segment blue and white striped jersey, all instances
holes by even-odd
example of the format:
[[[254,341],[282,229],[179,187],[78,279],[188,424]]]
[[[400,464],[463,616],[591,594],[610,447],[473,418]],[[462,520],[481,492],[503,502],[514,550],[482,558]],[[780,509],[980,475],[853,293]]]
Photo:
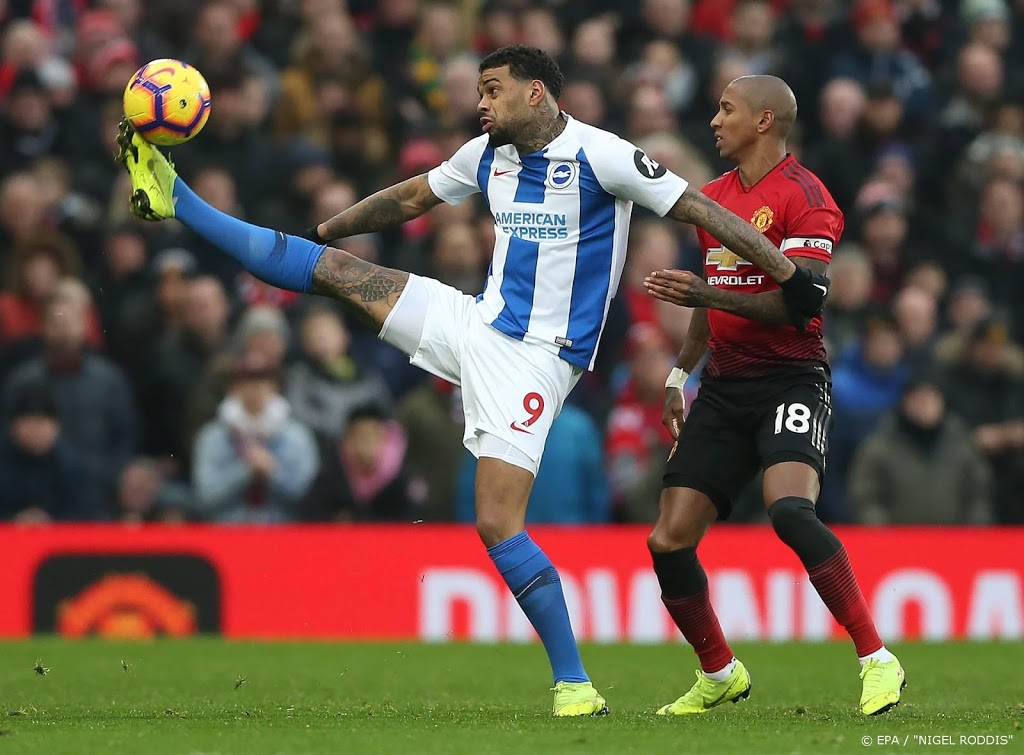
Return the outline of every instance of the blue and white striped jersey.
[[[634,201],[664,217],[686,189],[687,182],[666,169],[625,139],[567,117],[565,130],[542,151],[522,156],[512,145],[491,148],[486,134],[472,140],[427,175],[432,192],[445,202],[456,204],[481,191],[495,221],[496,242],[484,292],[478,298],[477,308],[483,320],[510,337],[542,345],[570,363],[584,369],[592,369],[611,300],[617,291],[625,258],[630,217]]]

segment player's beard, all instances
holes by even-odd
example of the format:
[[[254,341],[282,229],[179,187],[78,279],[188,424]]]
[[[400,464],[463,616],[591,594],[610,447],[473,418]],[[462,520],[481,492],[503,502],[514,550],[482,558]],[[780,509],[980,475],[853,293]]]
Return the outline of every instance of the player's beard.
[[[505,127],[499,125],[493,121],[491,126],[487,133],[489,140],[489,147],[496,148],[513,143],[513,140]]]
[[[515,115],[510,114],[503,116],[500,125],[495,119],[487,133],[489,138],[489,145],[494,148],[516,143],[516,136],[523,131],[523,124],[521,120],[517,119]]]

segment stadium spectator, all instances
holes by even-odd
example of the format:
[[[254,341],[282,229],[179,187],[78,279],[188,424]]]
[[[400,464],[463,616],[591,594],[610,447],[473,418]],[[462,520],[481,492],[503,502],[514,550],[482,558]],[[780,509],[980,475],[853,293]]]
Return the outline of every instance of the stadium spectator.
[[[912,372],[920,373],[932,366],[937,333],[938,306],[935,297],[921,288],[911,285],[899,291],[893,303],[893,313],[903,344],[906,363]]]
[[[437,521],[451,521],[455,519],[456,486],[465,452],[463,444],[464,422],[460,389],[439,378],[431,377],[428,381],[406,393],[395,409],[395,419],[403,425],[408,444],[406,456],[407,467],[411,475],[424,480],[427,487],[427,497],[422,507],[423,519]]]
[[[409,522],[421,518],[419,512],[428,494],[426,482],[409,474],[405,465],[406,438],[402,427],[377,406],[372,404],[352,410],[344,433],[337,439],[331,438],[322,444],[320,473],[303,505],[306,518],[316,521],[370,521]]]
[[[53,521],[95,518],[98,512],[89,509],[88,493],[91,471],[63,433],[52,391],[46,383],[25,383],[17,388],[11,397],[4,431],[0,443],[0,520],[39,524]]]
[[[186,413],[182,410],[188,403],[205,371],[209,369],[213,359],[227,345],[229,305],[222,286],[213,276],[200,276],[184,281],[181,292],[182,312],[180,327],[176,327],[159,338],[150,356],[143,383],[145,391],[140,401],[146,421],[146,441],[143,448],[154,456],[171,459],[182,475],[187,475],[192,439]]]
[[[859,247],[853,244],[842,244],[834,253],[829,272],[832,283],[826,308],[827,315],[824,319],[824,328],[828,344],[828,351],[832,358],[847,351],[858,340],[868,321],[870,314],[870,297],[873,286],[873,269],[870,260]]]
[[[828,451],[828,474],[824,478],[818,509],[821,519],[836,522],[853,521],[845,489],[850,465],[859,445],[875,428],[879,419],[896,405],[907,379],[909,370],[905,361],[903,345],[895,321],[885,314],[872,317],[858,343],[833,358],[833,426]]]
[[[152,522],[177,523],[187,521],[191,507],[191,492],[187,485],[169,480],[164,470],[156,459],[140,457],[131,461],[124,469],[119,479],[114,517],[122,523],[137,524]]]
[[[138,422],[133,402],[133,391],[120,369],[103,357],[89,352],[85,344],[90,300],[87,290],[80,284],[59,289],[45,306],[42,329],[44,354],[23,363],[11,373],[4,388],[5,416],[10,417],[16,397],[29,386],[47,383],[54,392],[58,422],[68,443],[80,457],[88,470],[79,486],[86,518],[96,518],[108,509],[118,475],[135,449]]]
[[[666,453],[665,449],[671,447],[672,437],[662,423],[666,369],[671,369],[675,354],[659,327],[650,323],[639,323],[632,326],[627,336],[628,375],[617,396],[607,422],[605,449],[609,482],[618,517],[627,521],[652,523],[658,514],[655,509],[660,493]]]
[[[864,440],[850,469],[849,497],[858,522],[871,525],[904,524],[987,524],[992,520],[991,501],[991,470],[976,448],[967,427],[961,419],[949,413],[940,387],[932,379],[921,378],[908,381],[897,409],[883,418],[877,430]]]
[[[227,396],[218,408],[217,417],[199,431],[193,451],[193,484],[196,509],[202,518],[217,522],[263,524],[291,521],[298,518],[300,503],[312,484],[320,464],[315,438],[310,430],[291,416],[289,404],[278,392],[278,367],[254,352],[236,361],[230,374],[230,388]]]
[[[300,326],[302,359],[288,369],[286,394],[295,417],[317,433],[332,439],[342,435],[353,412],[369,403],[388,409],[391,401],[387,386],[379,374],[358,364],[349,352],[351,336],[343,321],[334,310],[323,306],[314,306],[304,316]]]
[[[1024,364],[1024,349],[1012,341],[1007,323],[997,316],[978,323],[964,341],[960,350],[949,355],[940,376],[949,407],[967,422],[981,451],[989,460],[996,475],[994,494],[995,517],[998,521],[1019,523],[1024,521],[1024,508],[1019,505],[1019,492],[1024,481]]]
[[[0,291],[0,348],[9,347],[20,348],[18,353],[27,354],[41,334],[43,314],[46,304],[56,293],[60,280],[78,276],[81,270],[81,260],[77,249],[69,238],[58,232],[41,230],[23,241],[10,254],[7,291]],[[99,315],[90,301],[86,313],[86,342],[94,349],[102,344]]]

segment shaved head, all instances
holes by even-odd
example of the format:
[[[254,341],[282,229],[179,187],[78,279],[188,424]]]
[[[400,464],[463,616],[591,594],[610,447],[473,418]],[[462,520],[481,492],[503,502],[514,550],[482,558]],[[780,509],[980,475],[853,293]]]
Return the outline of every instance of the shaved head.
[[[785,139],[796,121],[797,107],[795,95],[789,86],[779,77],[768,75],[746,75],[733,80],[727,88],[734,97],[743,101],[750,110],[755,113],[771,111],[774,117],[774,126],[780,138]]]

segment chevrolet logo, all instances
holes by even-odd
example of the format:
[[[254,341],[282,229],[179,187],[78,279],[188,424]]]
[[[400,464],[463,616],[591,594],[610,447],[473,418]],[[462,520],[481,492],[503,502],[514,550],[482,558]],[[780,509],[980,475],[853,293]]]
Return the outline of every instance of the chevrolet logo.
[[[707,251],[706,262],[707,265],[717,264],[717,270],[736,271],[739,265],[751,265],[752,263],[740,257],[725,247],[710,249]]]

